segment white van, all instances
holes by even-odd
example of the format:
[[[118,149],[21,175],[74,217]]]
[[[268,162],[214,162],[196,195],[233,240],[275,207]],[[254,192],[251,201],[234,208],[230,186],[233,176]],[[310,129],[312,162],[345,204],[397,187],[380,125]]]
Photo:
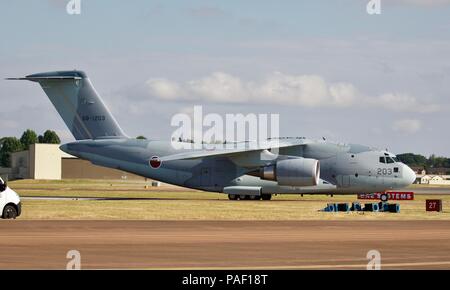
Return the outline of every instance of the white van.
[[[19,216],[20,216],[21,212],[21,204],[20,199],[17,193],[8,187],[6,183],[0,177],[0,214],[3,219],[14,219]]]

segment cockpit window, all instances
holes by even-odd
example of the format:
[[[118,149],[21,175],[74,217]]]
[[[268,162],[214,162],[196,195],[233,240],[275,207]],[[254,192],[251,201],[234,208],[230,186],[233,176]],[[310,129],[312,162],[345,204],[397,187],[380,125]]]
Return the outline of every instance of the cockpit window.
[[[386,157],[386,160],[388,164],[396,162],[390,157]]]
[[[397,157],[393,157],[393,160],[396,162],[400,162],[399,158]]]
[[[379,157],[379,162],[382,163],[386,163],[385,157],[383,156],[381,157]]]

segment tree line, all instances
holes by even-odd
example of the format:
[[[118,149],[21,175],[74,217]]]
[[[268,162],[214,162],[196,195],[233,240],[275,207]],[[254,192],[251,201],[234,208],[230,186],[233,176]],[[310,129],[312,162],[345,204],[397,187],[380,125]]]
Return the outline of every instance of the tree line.
[[[437,156],[433,154],[428,157],[428,158],[424,156],[419,154],[409,153],[404,153],[406,154],[401,154],[397,155],[400,161],[401,161],[409,166],[419,167],[423,167],[424,169],[433,168],[450,168],[450,158],[439,156]]]
[[[36,132],[30,129],[26,129],[23,133],[20,139],[13,137],[6,137],[0,138],[0,166],[5,167],[11,167],[11,153],[12,153],[24,150],[28,150],[30,145],[35,143],[52,144],[60,144],[61,142],[59,137],[56,132],[51,130],[47,130],[41,135],[37,135]]]

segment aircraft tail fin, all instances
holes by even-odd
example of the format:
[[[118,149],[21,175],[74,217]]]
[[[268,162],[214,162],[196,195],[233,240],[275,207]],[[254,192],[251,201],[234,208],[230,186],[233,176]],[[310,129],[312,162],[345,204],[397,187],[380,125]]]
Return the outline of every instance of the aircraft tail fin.
[[[23,78],[10,78],[10,80],[26,80],[38,82],[41,86],[73,135],[76,140],[107,138],[126,138],[126,136],[94,88],[91,82],[84,72],[80,71],[57,71],[30,75]]]

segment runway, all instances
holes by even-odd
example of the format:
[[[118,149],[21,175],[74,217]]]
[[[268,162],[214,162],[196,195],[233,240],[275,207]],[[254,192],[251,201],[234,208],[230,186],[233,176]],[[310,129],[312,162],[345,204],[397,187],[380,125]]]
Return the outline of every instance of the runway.
[[[365,269],[368,261],[366,255],[369,250],[378,250],[381,255],[382,269],[450,269],[450,221],[38,221],[17,220],[0,222],[0,269],[65,269],[68,261],[66,255],[69,250],[78,250],[81,254],[81,267],[85,269],[184,269],[189,268],[212,269]]]
[[[411,190],[415,192],[415,194],[424,195],[449,195],[450,193],[450,187],[424,187],[422,188],[415,188]]]

